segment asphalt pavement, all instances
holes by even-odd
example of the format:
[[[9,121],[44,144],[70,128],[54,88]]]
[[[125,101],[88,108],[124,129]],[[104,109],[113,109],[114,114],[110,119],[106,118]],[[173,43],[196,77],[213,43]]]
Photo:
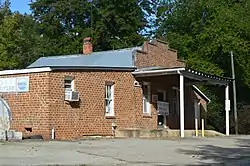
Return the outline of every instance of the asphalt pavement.
[[[88,140],[76,141],[72,142],[68,141],[53,141],[49,142],[41,141],[31,141],[9,142],[0,142],[0,165],[13,165],[17,166],[22,165],[85,165],[93,166],[95,165],[106,166],[116,165],[147,166],[186,165],[250,165],[250,136],[229,136],[231,137],[209,138],[187,138],[175,140],[160,140],[138,139],[120,139]]]

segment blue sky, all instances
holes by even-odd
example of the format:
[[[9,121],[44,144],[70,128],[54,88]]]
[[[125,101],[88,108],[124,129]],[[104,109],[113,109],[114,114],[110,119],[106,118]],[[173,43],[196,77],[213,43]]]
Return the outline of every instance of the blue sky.
[[[28,4],[30,3],[30,0],[11,0],[11,7],[12,11],[20,11],[18,12],[23,13],[27,12],[25,13],[30,13],[29,6]],[[0,1],[4,1],[2,0],[0,0]]]

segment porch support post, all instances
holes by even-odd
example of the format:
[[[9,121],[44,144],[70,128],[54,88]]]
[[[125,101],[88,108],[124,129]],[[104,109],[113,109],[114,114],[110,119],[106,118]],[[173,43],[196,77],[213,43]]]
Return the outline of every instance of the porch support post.
[[[184,137],[184,77],[181,73],[180,75],[180,133],[181,137]]]
[[[229,92],[229,86],[227,83],[225,90],[225,104],[226,118],[226,135],[229,136],[229,115],[230,107]]]

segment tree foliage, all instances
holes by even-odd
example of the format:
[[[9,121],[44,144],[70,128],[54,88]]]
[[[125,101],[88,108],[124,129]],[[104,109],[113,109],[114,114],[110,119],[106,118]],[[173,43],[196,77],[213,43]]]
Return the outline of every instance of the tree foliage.
[[[146,0],[125,0],[127,1],[107,0],[63,0],[54,1],[48,0],[39,0],[31,4],[31,8],[35,19],[41,26],[41,33],[50,39],[54,47],[52,53],[55,54],[78,53],[82,52],[82,38],[88,36],[92,36],[93,40],[94,48],[96,51],[101,50],[105,50],[116,49],[140,45],[144,38],[138,33],[148,26],[148,21],[145,16],[147,14],[151,14],[150,1]]]
[[[38,0],[31,3],[32,15],[22,14],[15,12],[11,12],[10,7],[10,1],[6,0],[0,7],[0,69],[6,69],[23,68],[39,57],[44,56],[67,54],[73,54],[82,53],[82,47],[83,37],[92,36],[95,51],[116,49],[141,45],[145,36],[141,32],[152,25],[150,22],[149,16],[153,13],[153,4],[151,0],[129,0],[123,1],[111,0],[59,0],[55,1],[47,0]]]
[[[39,49],[38,44],[39,46],[39,37],[35,31],[35,25],[32,17],[28,15],[23,15],[16,12],[12,13],[10,9],[10,5],[9,1],[5,1],[0,8],[0,69],[8,69],[21,68],[27,65],[33,61],[37,57],[37,53]]]
[[[249,101],[248,93],[250,86],[250,75],[248,71],[250,70],[250,24],[250,1],[248,0],[233,1],[229,0],[191,0],[193,1],[183,0],[174,1],[170,0],[164,0],[158,8],[157,26],[158,26],[157,36],[164,39],[168,40],[170,46],[178,50],[180,56],[186,59],[189,67],[221,76],[231,77],[231,64],[229,52],[233,50],[235,61],[236,75],[236,79],[238,95],[238,101]],[[212,120],[216,120],[218,113]],[[217,109],[212,111],[222,111]]]

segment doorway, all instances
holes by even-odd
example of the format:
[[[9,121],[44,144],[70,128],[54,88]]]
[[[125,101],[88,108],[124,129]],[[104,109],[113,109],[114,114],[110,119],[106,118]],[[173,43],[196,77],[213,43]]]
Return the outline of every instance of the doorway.
[[[167,112],[160,112],[158,109],[158,121],[157,121],[159,129],[160,128],[166,128],[167,124],[167,119],[169,109],[170,108],[166,108],[164,109],[168,110]],[[166,106],[167,104],[168,106],[167,93],[165,90],[159,90],[158,88],[157,95],[157,104],[159,104],[159,102],[164,102]]]

